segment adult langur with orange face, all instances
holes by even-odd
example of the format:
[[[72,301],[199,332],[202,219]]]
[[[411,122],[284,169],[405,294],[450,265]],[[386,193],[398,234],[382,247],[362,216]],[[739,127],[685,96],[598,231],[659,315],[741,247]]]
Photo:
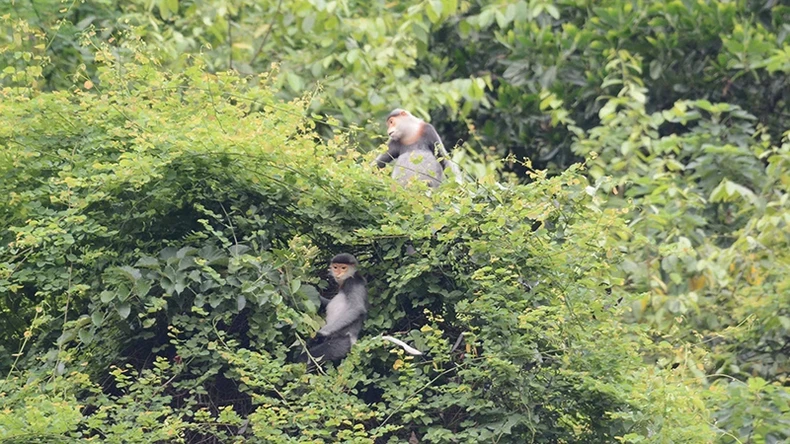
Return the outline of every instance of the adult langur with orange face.
[[[447,153],[438,134],[432,125],[414,116],[406,110],[394,109],[387,118],[387,130],[389,138],[387,152],[378,156],[375,162],[379,168],[383,168],[388,162],[395,161],[392,175],[401,185],[405,185],[412,177],[425,181],[431,187],[436,187],[444,180],[444,170],[449,168],[459,181],[461,177],[460,171],[456,165],[450,161]]]

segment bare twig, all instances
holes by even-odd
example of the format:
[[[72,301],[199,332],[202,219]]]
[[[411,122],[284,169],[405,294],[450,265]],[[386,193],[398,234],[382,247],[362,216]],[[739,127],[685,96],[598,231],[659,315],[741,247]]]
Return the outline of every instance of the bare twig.
[[[232,70],[233,68],[233,52],[232,29],[232,22],[230,13],[229,11],[227,15],[228,29],[228,35],[229,57],[229,69]]]
[[[275,13],[272,16],[272,20],[270,21],[269,26],[259,46],[253,55],[249,62],[250,66],[255,61],[262,51],[265,44],[273,28],[275,20],[276,20],[280,13],[280,9],[282,4],[282,0],[279,0]]]

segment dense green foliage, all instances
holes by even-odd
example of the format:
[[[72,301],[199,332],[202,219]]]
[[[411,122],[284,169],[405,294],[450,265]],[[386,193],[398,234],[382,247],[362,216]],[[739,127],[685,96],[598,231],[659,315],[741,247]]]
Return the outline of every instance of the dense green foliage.
[[[248,414],[251,434],[265,440],[290,437],[339,439],[419,436],[426,441],[466,440],[609,440],[617,436],[648,437],[655,429],[680,437],[705,433],[702,406],[679,401],[687,392],[681,387],[670,413],[658,392],[671,389],[676,375],[645,372],[637,349],[650,346],[639,332],[619,321],[601,282],[608,282],[615,253],[606,238],[625,229],[618,211],[602,209],[575,168],[552,180],[538,175],[531,185],[445,187],[432,195],[421,185],[408,195],[382,176],[373,175],[356,153],[338,154],[345,142],[315,144],[302,102],[278,104],[261,78],[256,86],[231,75],[204,76],[198,64],[179,75],[161,75],[147,65],[126,64],[102,67],[93,93],[81,89],[58,93],[10,92],[4,104],[6,150],[4,192],[13,198],[3,211],[10,230],[4,251],[7,296],[18,303],[5,319],[14,325],[27,325],[41,306],[49,327],[37,339],[59,347],[42,360],[54,373],[44,377],[71,396],[88,389],[87,412],[57,412],[60,421],[44,429],[31,418],[6,417],[7,427],[20,435],[58,433],[126,442],[178,436],[227,438]],[[304,365],[287,363],[287,346],[316,329],[315,287],[329,251],[353,250],[365,262],[375,303],[369,331],[403,331],[432,357],[427,361],[405,359],[389,352],[373,334],[359,343],[353,356],[328,375],[303,376]],[[6,402],[11,411],[40,411],[52,403],[49,397],[27,395],[44,381],[32,380]],[[103,394],[81,374],[101,375],[118,360],[128,365],[109,372],[114,381]],[[467,332],[462,353],[449,354],[454,336]],[[407,238],[421,252],[411,258],[400,253]],[[644,398],[633,396],[646,386],[658,387]],[[541,281],[531,292],[525,288],[527,279]],[[252,103],[265,111],[248,115]],[[109,50],[96,53],[101,60],[112,56]],[[618,338],[601,345],[599,337]]]
[[[68,3],[51,0],[1,4],[0,61],[0,194],[0,301],[0,439],[42,443],[85,438],[103,442],[199,441],[322,442],[780,442],[790,438],[790,114],[790,8],[774,1],[428,1],[411,4],[304,0],[106,0]],[[357,254],[370,283],[373,308],[360,340],[343,364],[309,376],[292,357],[321,324],[316,305],[318,292],[333,292],[325,280],[326,260],[340,250]],[[432,120],[448,145],[469,139],[454,155],[472,181],[430,191],[416,184],[406,192],[369,164],[381,139],[380,117],[396,105]],[[426,359],[407,357],[377,337],[386,331],[430,352]]]
[[[88,0],[65,7],[59,0],[48,0],[6,8],[45,30],[54,62],[46,72],[47,85],[56,89],[70,84],[69,77],[78,64],[94,65],[93,55],[80,44],[83,35],[100,41],[131,33],[150,42],[169,65],[180,70],[180,53],[204,53],[210,71],[234,69],[244,74],[268,72],[274,62],[284,74],[276,81],[282,97],[297,97],[320,86],[328,93],[310,104],[311,110],[338,118],[347,125],[365,127],[364,143],[378,130],[368,119],[380,118],[397,105],[412,110],[424,117],[433,114],[446,141],[475,140],[474,145],[491,146],[500,155],[511,153],[531,158],[536,164],[564,168],[574,161],[573,133],[542,113],[542,92],[549,90],[572,107],[567,111],[582,129],[597,126],[602,95],[618,93],[618,84],[605,80],[610,56],[620,50],[642,57],[648,111],[667,109],[680,99],[703,99],[740,105],[769,127],[775,138],[787,128],[786,108],[790,105],[790,53],[787,48],[790,22],[790,7],[776,1],[734,0],[723,2],[651,0],[497,0],[437,0],[408,3],[335,0],[124,0]]]

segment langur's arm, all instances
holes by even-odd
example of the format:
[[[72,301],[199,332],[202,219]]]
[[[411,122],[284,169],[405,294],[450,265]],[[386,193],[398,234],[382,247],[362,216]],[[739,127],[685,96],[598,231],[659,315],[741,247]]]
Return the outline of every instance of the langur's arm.
[[[343,290],[347,299],[348,306],[344,312],[335,320],[331,324],[327,324],[318,331],[318,335],[325,336],[330,336],[357,321],[360,317],[365,315],[367,311],[365,302],[367,298],[367,291],[364,284],[353,280],[348,280],[344,286]]]
[[[392,161],[397,158],[400,154],[400,150],[399,146],[391,144],[386,152],[378,156],[375,161],[376,165],[380,168],[382,168],[388,163]]]
[[[324,307],[328,305],[331,301],[331,299],[325,298],[323,296],[319,295],[320,303],[321,307]]]
[[[450,159],[449,153],[446,150],[438,134],[433,126],[427,123],[426,122],[423,136],[424,140],[429,144],[429,149],[434,153],[438,152],[438,159],[443,169],[447,169],[449,167],[452,172],[456,177],[456,181],[460,183],[461,177],[461,171],[457,164],[453,163]]]

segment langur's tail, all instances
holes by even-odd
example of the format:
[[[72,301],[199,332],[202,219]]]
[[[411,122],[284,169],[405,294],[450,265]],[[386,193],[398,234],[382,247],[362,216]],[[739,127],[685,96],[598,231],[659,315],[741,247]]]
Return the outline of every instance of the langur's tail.
[[[423,354],[422,352],[410,346],[404,342],[391,336],[383,335],[380,337],[385,340],[389,341],[403,348],[408,354],[418,356]]]

